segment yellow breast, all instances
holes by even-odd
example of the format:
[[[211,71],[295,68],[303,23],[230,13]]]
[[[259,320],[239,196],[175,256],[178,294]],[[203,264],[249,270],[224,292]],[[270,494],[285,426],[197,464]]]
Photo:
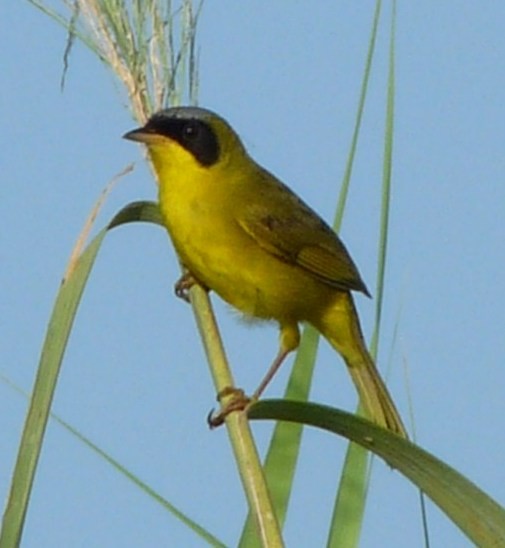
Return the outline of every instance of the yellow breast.
[[[182,263],[197,279],[243,313],[260,318],[280,320],[284,317],[303,319],[302,308],[313,281],[296,267],[282,262],[262,249],[240,226],[237,220],[243,200],[250,199],[250,191],[245,192],[251,172],[233,169],[225,165],[210,169],[198,166],[191,155],[179,147],[174,146],[174,150],[168,151],[172,160],[169,164],[158,156],[156,149],[150,150],[160,181],[159,196],[160,206],[168,231]],[[300,282],[300,276],[307,279]],[[159,153],[167,154],[166,149]],[[250,169],[246,164],[244,170]]]

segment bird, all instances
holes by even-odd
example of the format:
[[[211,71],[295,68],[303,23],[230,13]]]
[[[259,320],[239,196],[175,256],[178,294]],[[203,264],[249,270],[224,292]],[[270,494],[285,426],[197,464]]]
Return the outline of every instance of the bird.
[[[159,205],[163,221],[185,273],[176,286],[176,292],[181,296],[194,282],[213,292],[247,317],[278,322],[280,332],[278,354],[251,399],[257,400],[288,355],[298,347],[300,340],[300,324],[311,324],[342,357],[355,384],[365,415],[376,424],[407,438],[406,428],[367,348],[351,291],[370,294],[344,244],[326,222],[286,185],[259,164],[250,156],[238,134],[226,120],[211,110],[189,106],[178,106],[157,111],[141,126],[126,133],[123,138],[146,145],[158,182]]]

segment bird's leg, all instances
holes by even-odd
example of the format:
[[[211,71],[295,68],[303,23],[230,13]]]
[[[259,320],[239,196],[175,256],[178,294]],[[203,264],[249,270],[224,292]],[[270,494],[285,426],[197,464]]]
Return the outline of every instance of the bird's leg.
[[[187,271],[181,276],[174,286],[174,290],[176,297],[180,298],[189,303],[190,302],[189,295],[189,291],[193,285],[198,284],[206,290],[208,290],[205,286],[198,281],[191,273]]]
[[[300,340],[300,333],[297,323],[289,323],[280,325],[280,348],[277,355],[263,379],[251,398],[251,402],[257,401],[280,367],[289,353],[293,351],[299,346]]]
[[[252,403],[258,400],[274,376],[284,361],[287,356],[291,351],[290,349],[286,350],[281,348],[278,353],[260,384],[253,394],[251,398],[250,398]]]
[[[211,411],[207,418],[208,425],[212,428],[222,425],[227,415],[234,411],[243,411],[258,400],[284,361],[288,354],[298,347],[300,339],[300,335],[297,323],[281,325],[280,338],[280,348],[278,353],[260,384],[251,397],[245,395],[243,390],[232,387],[227,387],[218,394],[218,401],[230,395],[231,398],[222,408],[219,413],[215,414]]]

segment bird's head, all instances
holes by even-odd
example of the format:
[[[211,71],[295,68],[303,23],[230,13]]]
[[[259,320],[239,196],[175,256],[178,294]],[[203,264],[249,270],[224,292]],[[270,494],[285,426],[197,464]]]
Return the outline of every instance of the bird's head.
[[[190,167],[194,169],[212,169],[242,159],[246,152],[238,136],[228,123],[212,111],[196,107],[174,107],[159,111],[152,116],[144,126],[127,132],[123,137],[129,140],[144,143],[148,148],[156,168],[162,171],[167,168],[169,163],[171,169],[182,169]]]

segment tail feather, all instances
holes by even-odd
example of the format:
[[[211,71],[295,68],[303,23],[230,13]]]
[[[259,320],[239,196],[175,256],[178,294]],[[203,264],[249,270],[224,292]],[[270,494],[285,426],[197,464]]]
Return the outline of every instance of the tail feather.
[[[368,417],[378,424],[393,431],[404,438],[409,438],[400,416],[367,348],[363,338],[352,296],[346,292],[338,292],[335,300],[327,310],[315,320],[311,322],[340,354],[343,358],[359,394],[361,403]]]

